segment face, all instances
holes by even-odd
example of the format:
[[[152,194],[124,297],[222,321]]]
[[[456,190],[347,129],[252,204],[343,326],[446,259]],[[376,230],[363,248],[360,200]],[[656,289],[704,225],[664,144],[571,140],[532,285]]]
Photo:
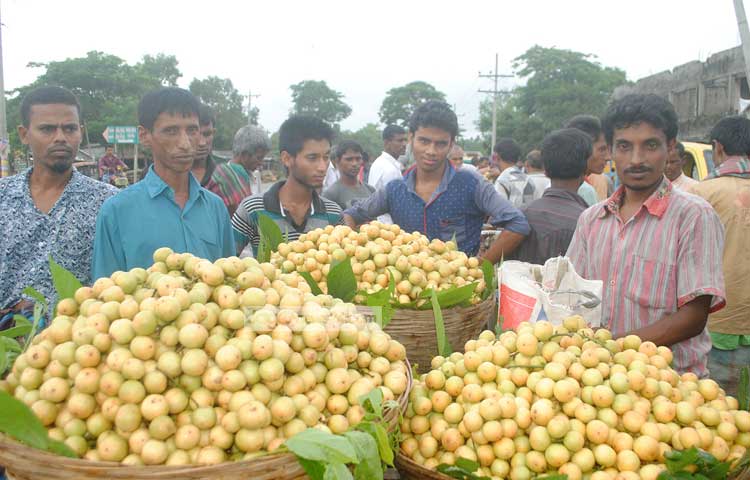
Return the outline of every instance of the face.
[[[179,113],[172,113],[162,112],[157,118],[151,131],[139,126],[140,142],[151,148],[154,163],[159,166],[175,173],[190,172],[194,159],[199,136],[198,116],[194,114],[185,116]]]
[[[588,169],[590,173],[602,174],[606,165],[606,162],[610,160],[611,157],[609,149],[603,134],[592,144],[592,154],[588,161]]]
[[[394,158],[398,158],[400,156],[405,154],[408,139],[406,134],[396,134],[389,140],[385,141],[384,146],[386,151],[394,156]]]
[[[665,175],[670,181],[674,181],[682,174],[682,170],[684,163],[683,157],[681,157],[677,148],[673,148],[669,153],[665,166]]]
[[[448,154],[453,146],[453,142],[450,133],[444,130],[432,127],[421,127],[412,134],[410,132],[410,140],[415,161],[418,169],[422,171],[429,172],[436,171],[442,169],[447,158]]]
[[[264,159],[268,152],[268,150],[261,148],[257,148],[254,153],[243,153],[240,157],[240,163],[246,170],[250,171],[254,171],[258,169],[262,164]]]
[[[643,122],[621,129],[616,129],[613,136],[613,156],[618,176],[627,189],[638,191],[642,191],[656,188],[663,178],[666,163],[670,150],[674,150],[675,140],[668,141],[663,131],[654,127],[647,123]]]
[[[114,154],[114,151],[112,147],[107,147],[105,151],[106,155],[110,156]]]
[[[361,153],[353,150],[347,150],[338,161],[337,168],[341,174],[349,178],[356,178],[359,173],[360,168],[363,163],[363,158]]]
[[[450,153],[449,160],[450,162],[456,170],[460,169],[463,165],[463,160],[464,152],[457,149],[453,149]]]
[[[215,133],[215,129],[212,123],[207,124],[209,125],[201,125],[200,128],[198,140],[196,147],[196,159],[203,160],[207,158],[212,149],[212,145]]]
[[[82,137],[79,116],[76,107],[72,105],[56,104],[45,104],[43,105],[33,105],[30,110],[29,127],[19,126],[18,131],[22,143],[29,146],[33,154],[35,164],[57,173],[64,173],[69,171],[76,156]]]
[[[330,142],[327,140],[319,140],[309,139],[304,142],[302,150],[295,156],[291,156],[288,152],[283,151],[281,155],[282,162],[288,169],[290,175],[299,183],[306,186],[311,189],[317,189],[322,187],[327,171],[329,163],[330,151]]]

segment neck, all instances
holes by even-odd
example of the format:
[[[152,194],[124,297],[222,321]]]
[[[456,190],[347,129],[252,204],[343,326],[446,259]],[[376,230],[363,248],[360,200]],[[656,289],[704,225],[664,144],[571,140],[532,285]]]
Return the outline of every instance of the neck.
[[[644,203],[659,187],[661,185],[661,181],[650,187],[643,190],[633,190],[625,186],[625,193],[623,203],[626,203],[640,205]]]
[[[205,168],[207,164],[207,162],[208,156],[206,156],[202,158],[195,158],[193,162],[193,168]]]
[[[443,164],[442,168],[432,171],[425,171],[418,168],[416,172],[417,176],[417,180],[421,182],[440,182],[444,174],[447,167],[447,162]]]
[[[356,187],[359,183],[359,182],[356,176],[350,176],[342,174],[340,176],[341,183],[345,185],[351,187]]]
[[[385,149],[384,151],[394,158],[394,159],[398,160],[398,159],[400,155],[398,152],[388,151],[390,150]]]
[[[69,181],[72,175],[73,171],[72,167],[63,173],[59,173],[47,168],[38,165],[33,168],[30,177],[30,184],[43,189],[63,189]]]
[[[283,202],[298,204],[303,203],[308,203],[312,201],[312,190],[307,186],[302,184],[295,179],[293,175],[289,175],[286,181],[280,190],[280,196]]]
[[[498,166],[501,173],[510,168],[515,166],[515,164],[511,164],[503,162],[499,162]]]
[[[176,195],[189,193],[189,178],[190,172],[177,172],[164,168],[161,163],[155,162],[154,165],[154,171],[163,181],[173,189]]]
[[[577,193],[583,181],[581,177],[573,179],[551,179],[550,187],[564,190],[573,193]]]

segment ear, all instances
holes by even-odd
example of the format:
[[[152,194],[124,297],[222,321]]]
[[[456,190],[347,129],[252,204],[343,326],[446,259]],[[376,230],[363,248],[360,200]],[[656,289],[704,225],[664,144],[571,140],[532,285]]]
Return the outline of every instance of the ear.
[[[715,156],[719,157],[723,157],[725,153],[723,145],[719,142],[715,140],[714,139],[714,144]]]
[[[28,141],[27,136],[28,132],[28,128],[22,125],[18,125],[17,130],[18,134],[21,141],[24,145],[28,145]]]
[[[288,168],[290,168],[290,166],[293,161],[293,157],[286,151],[281,151],[280,158],[282,164]]]
[[[143,126],[139,126],[138,129],[139,143],[145,146],[151,146],[151,132]]]

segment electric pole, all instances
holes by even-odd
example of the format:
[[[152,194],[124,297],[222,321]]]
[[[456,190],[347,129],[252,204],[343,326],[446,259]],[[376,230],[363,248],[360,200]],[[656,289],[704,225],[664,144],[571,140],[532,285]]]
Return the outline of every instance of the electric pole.
[[[734,0],[734,6],[740,35],[743,54],[745,65],[746,79],[750,84],[750,30],[748,29],[748,25],[744,7],[743,0]]]
[[[494,86],[493,90],[479,90],[480,93],[492,94],[493,102],[492,126],[491,139],[491,149],[494,148],[496,141],[497,113],[498,94],[503,93],[509,93],[507,92],[498,90],[498,80],[501,78],[513,78],[513,75],[504,75],[498,74],[498,55],[496,52],[495,59],[495,70],[487,74],[478,73],[479,78],[490,78],[494,80]]]
[[[252,90],[248,90],[248,105],[247,109],[248,113],[248,125],[252,125],[252,99],[260,97],[260,94],[256,94],[254,95],[252,94]]]
[[[6,106],[4,84],[3,62],[2,53],[2,26],[1,15],[0,18],[0,177],[10,176],[10,167],[8,159],[9,149],[6,114]]]

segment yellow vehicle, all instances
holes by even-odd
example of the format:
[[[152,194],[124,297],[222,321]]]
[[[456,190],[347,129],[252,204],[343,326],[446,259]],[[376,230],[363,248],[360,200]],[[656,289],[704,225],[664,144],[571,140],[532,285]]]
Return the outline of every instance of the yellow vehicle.
[[[709,144],[693,142],[681,142],[685,148],[685,162],[683,169],[685,175],[699,181],[705,178],[714,168],[712,146]]]

